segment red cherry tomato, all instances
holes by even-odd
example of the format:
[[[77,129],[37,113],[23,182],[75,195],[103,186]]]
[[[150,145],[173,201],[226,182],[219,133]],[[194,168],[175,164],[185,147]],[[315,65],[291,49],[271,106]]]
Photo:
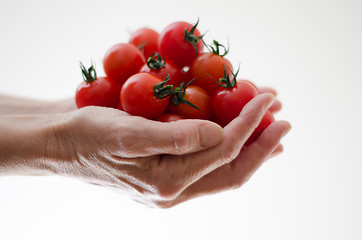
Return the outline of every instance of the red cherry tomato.
[[[139,71],[140,67],[144,65],[145,59],[142,53],[138,48],[131,44],[124,43],[120,43],[115,45],[109,49],[105,55],[103,62],[104,70],[107,76],[117,82],[121,85],[131,76]]]
[[[272,113],[268,110],[263,117],[261,121],[257,127],[253,132],[244,145],[247,146],[249,145],[257,139],[260,135],[271,123],[275,121],[275,120]]]
[[[166,114],[163,114],[155,120],[162,122],[168,122],[175,121],[179,120],[184,119],[184,118],[176,114],[170,114],[164,113]]]
[[[193,77],[196,78],[194,84],[199,86],[206,90],[211,96],[219,89],[223,87],[216,84],[215,81],[219,83],[219,79],[224,78],[224,69],[228,76],[232,76],[233,69],[232,65],[229,60],[223,57],[213,53],[206,52],[198,55],[195,59],[192,65],[191,69]]]
[[[159,33],[156,31],[152,29],[148,28],[141,28],[132,33],[131,37],[130,38],[130,43],[134,45],[138,48],[140,48],[141,51],[146,59],[153,53],[158,51],[158,43]]]
[[[198,109],[188,105],[185,103],[181,103],[177,105],[169,104],[168,112],[179,115],[187,119],[203,119],[207,120],[210,119],[212,113],[211,110],[211,98],[207,92],[203,89],[198,86],[189,85],[186,89],[184,99],[196,106]]]
[[[160,78],[148,73],[137,73],[129,78],[124,84],[121,90],[120,96],[121,98],[122,108],[128,113],[132,115],[144,117],[150,119],[154,119],[160,116],[166,109],[170,100],[167,98],[160,99],[154,89],[156,84],[160,84],[163,82]]]
[[[256,89],[250,84],[244,81],[238,81],[234,87],[221,89],[216,92],[212,99],[212,108],[215,116],[217,120],[216,121],[220,123],[221,126],[225,126],[236,117],[238,116],[245,105],[253,98],[258,95],[257,89]]]
[[[203,51],[203,43],[201,39],[201,35],[197,28],[197,23],[193,26],[186,22],[174,22],[166,27],[160,34],[159,41],[159,49],[160,53],[165,59],[173,62],[177,67],[182,68],[186,66],[190,66],[197,55]],[[186,35],[184,34],[186,29]]]
[[[248,80],[244,79],[241,79],[237,81],[244,81],[250,84],[256,89],[257,89],[259,93],[260,93],[257,86],[252,82]]]
[[[167,83],[168,85],[179,86],[183,80],[183,76],[181,70],[174,65],[171,61],[164,60],[158,53],[153,53],[146,63],[143,66],[139,71],[140,72],[153,74],[153,75],[157,76],[163,80],[168,76],[169,76],[169,80]]]
[[[185,68],[181,70],[183,77],[183,82],[189,82],[194,79],[191,69],[190,70],[187,66],[187,68]]]
[[[115,82],[107,77],[97,77],[93,65],[87,71],[81,63],[81,66],[85,82],[84,81],[77,87],[75,97],[76,104],[78,108],[89,106],[96,106],[109,107],[116,108],[119,101],[120,86]]]

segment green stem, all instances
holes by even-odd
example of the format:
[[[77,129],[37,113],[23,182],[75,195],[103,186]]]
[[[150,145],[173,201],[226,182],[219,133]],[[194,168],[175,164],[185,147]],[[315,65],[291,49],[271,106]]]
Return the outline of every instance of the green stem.
[[[88,83],[90,83],[97,79],[97,76],[95,68],[93,62],[90,68],[86,69],[82,62],[80,62],[80,66],[82,73],[83,79]]]

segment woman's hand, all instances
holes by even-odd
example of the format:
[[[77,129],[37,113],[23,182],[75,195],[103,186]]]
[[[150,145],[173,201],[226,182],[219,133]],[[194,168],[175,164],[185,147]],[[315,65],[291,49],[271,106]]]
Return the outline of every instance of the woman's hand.
[[[47,137],[49,144],[47,148],[48,169],[55,174],[75,177],[99,185],[112,187],[126,191],[136,200],[151,206],[164,207],[170,207],[197,196],[216,192],[232,188],[240,187],[265,160],[281,151],[280,139],[286,134],[290,127],[289,123],[282,121],[277,121],[270,125],[254,143],[243,149],[243,144],[258,124],[267,109],[272,105],[274,98],[272,94],[266,93],[258,96],[248,103],[238,117],[223,129],[216,124],[209,121],[197,120],[183,120],[167,123],[163,123],[132,116],[120,111],[112,109],[93,107],[84,108],[67,114],[63,123],[57,125],[47,132]]]

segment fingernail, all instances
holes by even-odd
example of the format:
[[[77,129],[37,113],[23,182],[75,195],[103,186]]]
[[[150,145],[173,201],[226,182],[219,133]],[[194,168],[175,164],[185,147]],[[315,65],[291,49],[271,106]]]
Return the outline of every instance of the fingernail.
[[[218,124],[209,122],[211,123],[204,124],[199,128],[200,144],[204,147],[210,147],[214,146],[218,144],[222,141],[223,137],[223,129]]]

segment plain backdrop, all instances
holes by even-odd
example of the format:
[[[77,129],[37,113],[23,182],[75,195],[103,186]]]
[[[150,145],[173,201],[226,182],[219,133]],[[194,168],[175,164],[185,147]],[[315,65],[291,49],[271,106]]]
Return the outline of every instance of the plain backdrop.
[[[284,107],[275,118],[289,120],[294,128],[282,141],[285,149],[284,153],[266,162],[256,174],[240,189],[215,195],[198,198],[168,210],[152,209],[132,201],[126,195],[91,185],[72,179],[57,177],[26,177],[18,176],[0,177],[0,239],[176,239],[243,239],[254,240],[275,239],[279,240],[304,239],[362,239],[361,223],[362,219],[362,165],[361,161],[362,83],[362,0],[315,0],[293,1],[283,0],[165,1],[93,1],[89,0],[35,1],[1,0],[0,5],[0,93],[49,101],[72,97],[78,84],[82,81],[79,61],[89,64],[91,60],[95,61],[99,75],[103,75],[102,60],[105,53],[113,44],[128,41],[130,33],[138,28],[147,26],[160,31],[171,22],[181,20],[193,23],[200,19],[199,30],[206,33],[205,40],[209,42],[214,39],[230,43],[229,59],[236,66],[240,63],[240,76],[248,79],[260,86],[271,86],[277,90]]]

